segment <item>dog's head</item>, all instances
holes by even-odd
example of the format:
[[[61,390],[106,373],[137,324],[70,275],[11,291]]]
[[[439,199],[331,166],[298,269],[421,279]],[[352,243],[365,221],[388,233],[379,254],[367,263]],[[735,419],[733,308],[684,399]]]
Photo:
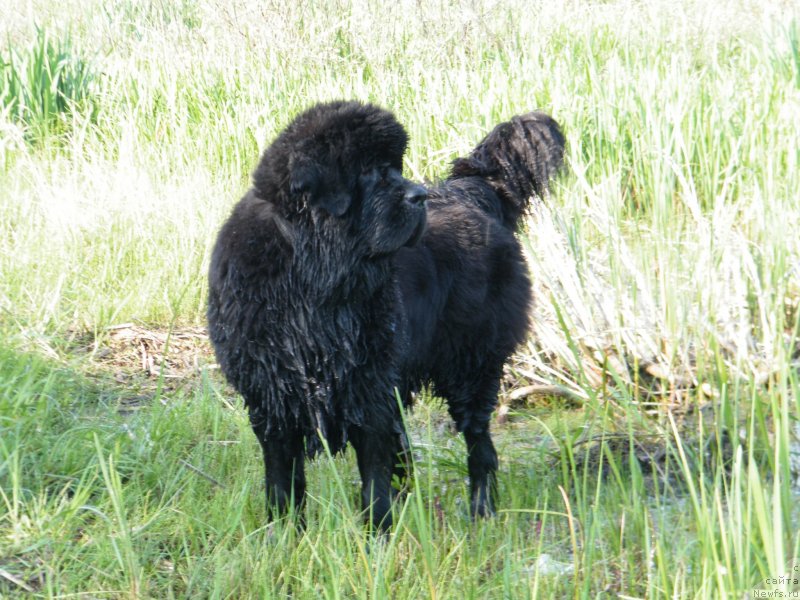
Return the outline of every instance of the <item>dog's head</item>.
[[[364,240],[367,254],[383,255],[415,242],[421,236],[425,223],[426,189],[402,177],[402,159],[407,143],[407,133],[391,113],[374,105],[340,101],[316,105],[298,116],[265,152],[253,176],[254,185],[259,195],[273,202],[281,213],[292,222],[301,222],[309,213],[313,222],[335,219],[348,224],[353,233]]]

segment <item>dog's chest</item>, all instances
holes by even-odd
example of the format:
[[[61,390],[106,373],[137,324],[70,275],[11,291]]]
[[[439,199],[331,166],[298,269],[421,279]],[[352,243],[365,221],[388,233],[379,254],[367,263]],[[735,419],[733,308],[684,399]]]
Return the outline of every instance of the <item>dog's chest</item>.
[[[349,380],[370,361],[372,347],[367,312],[351,305],[333,308],[323,307],[311,307],[302,304],[283,313],[283,320],[264,334],[269,340],[268,346],[260,351],[268,353],[277,366],[292,377],[305,393],[334,393],[335,389]]]

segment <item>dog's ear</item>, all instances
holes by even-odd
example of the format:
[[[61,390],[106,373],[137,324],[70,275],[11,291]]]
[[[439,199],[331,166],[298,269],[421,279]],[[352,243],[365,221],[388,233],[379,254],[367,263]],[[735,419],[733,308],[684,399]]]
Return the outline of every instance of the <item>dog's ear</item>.
[[[321,174],[312,160],[306,157],[302,157],[293,161],[290,166],[289,183],[289,187],[291,195],[315,194],[317,189],[320,185],[322,179]]]
[[[347,211],[351,203],[351,195],[348,191],[339,189],[335,178],[326,176],[319,168],[319,164],[307,157],[303,157],[294,161],[289,178],[289,187],[291,195],[301,195],[305,196],[309,205],[315,207],[320,207],[333,216],[340,217]]]

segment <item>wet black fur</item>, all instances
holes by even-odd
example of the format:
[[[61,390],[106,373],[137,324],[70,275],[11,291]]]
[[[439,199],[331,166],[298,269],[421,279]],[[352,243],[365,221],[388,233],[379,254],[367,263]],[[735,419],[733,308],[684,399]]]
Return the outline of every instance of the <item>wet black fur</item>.
[[[324,442],[336,453],[349,441],[355,447],[362,480],[362,500],[376,526],[389,527],[392,476],[405,477],[407,446],[394,391],[408,404],[419,387],[429,382],[444,399],[467,444],[473,515],[492,513],[497,458],[489,434],[489,420],[496,403],[503,363],[526,336],[530,290],[527,269],[514,230],[531,194],[542,194],[562,161],[564,139],[555,120],[533,112],[497,126],[469,156],[455,161],[450,178],[428,192],[427,220],[424,206],[425,190],[400,176],[407,137],[401,125],[385,110],[351,101],[317,105],[296,118],[265,152],[253,176],[254,187],[241,199],[220,232],[212,254],[208,314],[210,335],[223,373],[245,399],[253,428],[263,448],[268,510],[283,513],[292,502],[301,505],[305,494],[304,455],[313,456]]]

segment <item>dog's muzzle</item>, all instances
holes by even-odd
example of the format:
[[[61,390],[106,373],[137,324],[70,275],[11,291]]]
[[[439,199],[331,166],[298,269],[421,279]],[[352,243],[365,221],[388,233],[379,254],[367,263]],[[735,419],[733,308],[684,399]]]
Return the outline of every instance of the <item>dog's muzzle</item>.
[[[413,185],[404,193],[404,201],[414,206],[422,206],[427,199],[428,195],[427,190],[423,186],[417,185]]]
[[[420,239],[425,231],[427,223],[425,203],[428,197],[427,189],[419,185],[413,185],[404,193],[404,200],[411,208],[411,212],[416,212],[418,215],[418,221],[410,237],[404,246],[414,246]]]

